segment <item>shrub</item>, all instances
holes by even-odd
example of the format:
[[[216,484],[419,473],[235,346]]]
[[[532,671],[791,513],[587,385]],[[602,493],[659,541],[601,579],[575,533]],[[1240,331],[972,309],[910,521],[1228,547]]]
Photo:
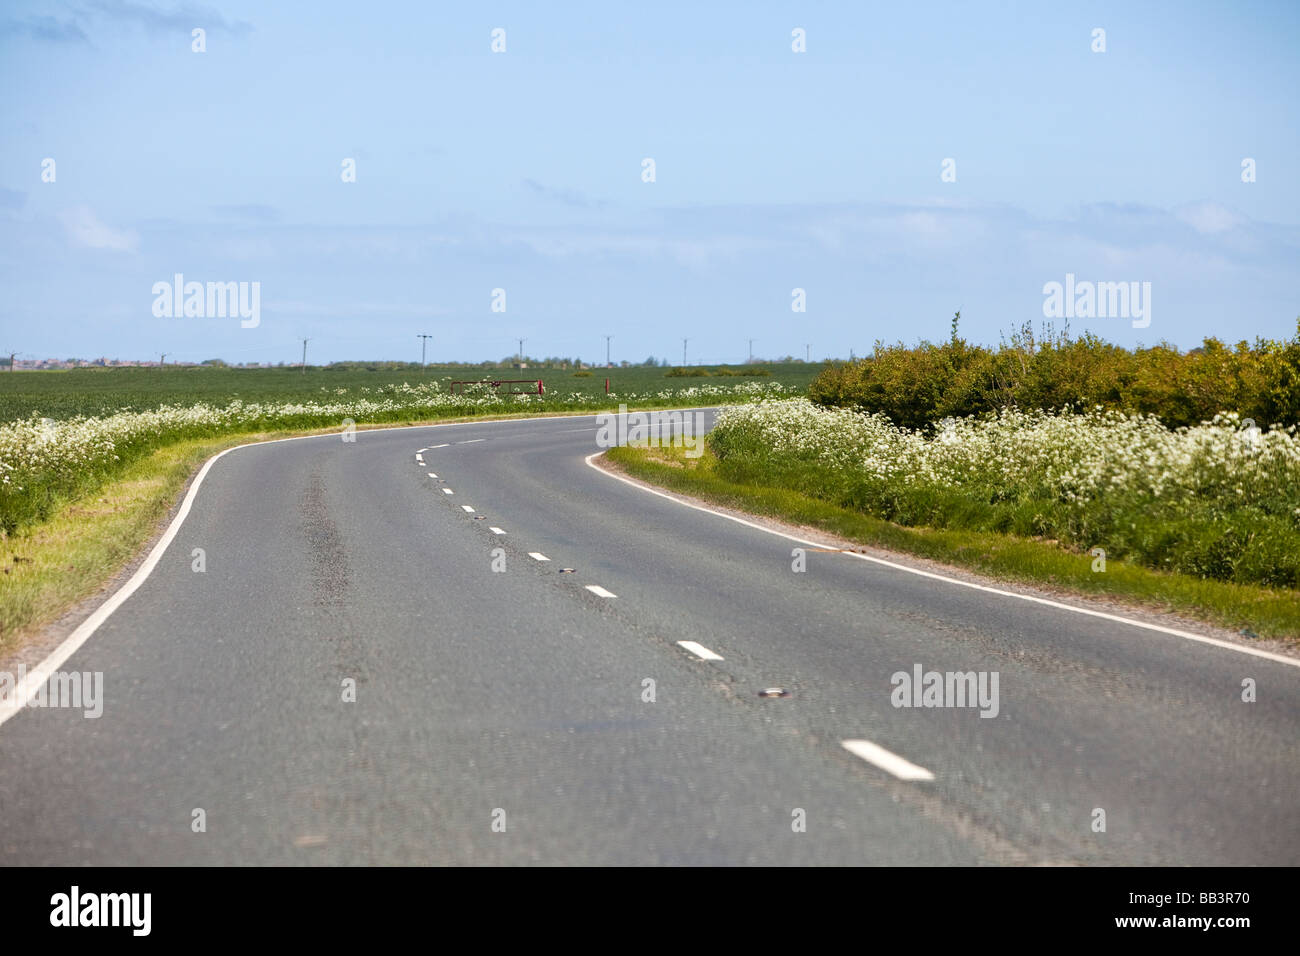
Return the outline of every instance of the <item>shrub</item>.
[[[1037,342],[1028,324],[995,349],[971,345],[956,337],[940,346],[925,341],[914,347],[877,343],[872,355],[855,363],[832,363],[810,384],[809,397],[818,404],[882,413],[899,426],[918,430],[948,417],[978,415],[1009,407],[1024,409],[1101,408],[1156,416],[1170,429],[1198,424],[1230,411],[1266,427],[1300,422],[1300,321],[1296,338],[1283,342],[1264,340],[1230,346],[1212,337],[1185,354],[1167,343],[1130,351],[1088,334],[1076,339],[1049,331]]]

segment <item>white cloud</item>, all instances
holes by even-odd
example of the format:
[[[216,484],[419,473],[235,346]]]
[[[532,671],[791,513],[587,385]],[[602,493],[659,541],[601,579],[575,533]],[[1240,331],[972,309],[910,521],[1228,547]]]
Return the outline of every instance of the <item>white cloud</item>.
[[[1174,211],[1178,218],[1192,227],[1202,234],[1214,234],[1231,230],[1243,225],[1246,220],[1235,212],[1213,202],[1202,202],[1180,207]]]
[[[70,240],[73,244],[89,248],[109,249],[114,251],[135,252],[139,245],[139,235],[133,231],[115,229],[100,221],[89,207],[80,206],[63,212],[60,217]]]

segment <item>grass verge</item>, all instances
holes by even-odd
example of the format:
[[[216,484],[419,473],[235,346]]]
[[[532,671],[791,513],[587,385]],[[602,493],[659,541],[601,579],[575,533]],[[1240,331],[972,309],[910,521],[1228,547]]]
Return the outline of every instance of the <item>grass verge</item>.
[[[1242,632],[1247,636],[1274,638],[1300,644],[1300,595],[1290,591],[1223,582],[1157,571],[1109,559],[1103,573],[1094,572],[1092,554],[1069,552],[1055,543],[989,532],[905,527],[773,485],[734,482],[720,474],[712,451],[694,459],[686,457],[682,448],[617,448],[608,450],[606,460],[629,475],[654,485],[726,507],[826,531],[859,544],[907,553],[1003,579],[1178,614]]]

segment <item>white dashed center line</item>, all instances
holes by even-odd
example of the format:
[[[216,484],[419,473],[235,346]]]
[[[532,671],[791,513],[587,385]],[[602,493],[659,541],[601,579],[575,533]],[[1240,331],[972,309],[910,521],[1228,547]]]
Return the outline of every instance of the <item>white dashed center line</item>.
[[[435,473],[429,472],[430,473],[427,473],[428,477],[437,479],[438,477]]]
[[[723,660],[724,658],[698,643],[693,641],[677,641],[678,645],[682,647],[702,660],[708,661],[713,660]]]
[[[538,552],[529,552],[529,556],[535,560],[541,562],[545,562],[551,560],[546,556]]]
[[[443,488],[442,490],[444,494],[450,495],[455,494],[453,490],[449,488]]]
[[[843,740],[841,745],[850,752],[862,759],[902,780],[909,781],[931,781],[935,779],[933,773],[869,741],[859,739]]]
[[[615,598],[618,596],[597,585],[588,585],[585,586],[587,590],[603,598]]]
[[[494,527],[490,527],[490,531],[494,534],[501,535],[507,534],[504,530],[498,527],[492,526]]]
[[[471,506],[467,505],[461,505],[462,509],[467,513],[474,513],[475,509]]]

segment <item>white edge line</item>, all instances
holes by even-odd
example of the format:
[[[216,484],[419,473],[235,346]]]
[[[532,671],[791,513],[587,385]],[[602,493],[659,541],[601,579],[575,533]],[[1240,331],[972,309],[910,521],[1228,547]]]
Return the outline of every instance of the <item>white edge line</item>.
[[[842,740],[841,745],[856,756],[899,779],[907,781],[933,781],[935,778],[933,773],[869,741],[860,739]]]
[[[954,578],[856,552],[844,552],[852,557],[912,574],[976,590],[1142,628],[1300,668],[1300,660],[1264,650],[1236,644],[1218,639],[1104,612],[1075,606],[1035,596],[1022,594]],[[624,476],[596,466],[592,460],[606,452],[600,451],[585,457],[585,463],[600,473],[646,492],[695,510],[711,514],[787,540],[817,548],[829,548],[826,544],[797,537],[750,521],[690,502],[631,480]]]
[[[456,444],[476,443],[486,441],[486,439],[480,438],[479,439],[465,440],[456,442]]]
[[[720,661],[725,658],[696,642],[683,640],[676,643],[702,660],[713,660]]]
[[[0,705],[0,726],[22,709],[56,670],[81,648],[94,632],[143,584],[177,535],[181,526],[191,509],[201,484],[214,463],[229,452],[249,445],[241,445],[221,451],[204,463],[189,488],[176,515],[146,558],[124,585],[106,600],[20,682]]]
[[[429,450],[441,448],[448,447],[450,443],[444,443],[439,445],[429,446]],[[413,426],[416,427],[424,427],[422,426]],[[427,426],[430,427],[437,427],[435,426]]]
[[[244,448],[311,439],[337,439],[338,433],[306,435],[246,443],[222,450],[206,461],[197,473],[170,524],[132,576],[38,664],[25,677],[0,704],[0,726],[22,710],[54,672],[84,645],[95,632],[146,580],[178,533],[193,504],[201,484],[214,463],[228,453]],[[596,417],[597,413],[587,416],[542,416],[534,418],[485,419],[478,421],[440,423],[371,429],[365,431],[395,431],[422,428],[447,428],[500,423],[513,423]]]
[[[586,585],[585,589],[603,598],[615,598],[618,596],[598,585]]]

